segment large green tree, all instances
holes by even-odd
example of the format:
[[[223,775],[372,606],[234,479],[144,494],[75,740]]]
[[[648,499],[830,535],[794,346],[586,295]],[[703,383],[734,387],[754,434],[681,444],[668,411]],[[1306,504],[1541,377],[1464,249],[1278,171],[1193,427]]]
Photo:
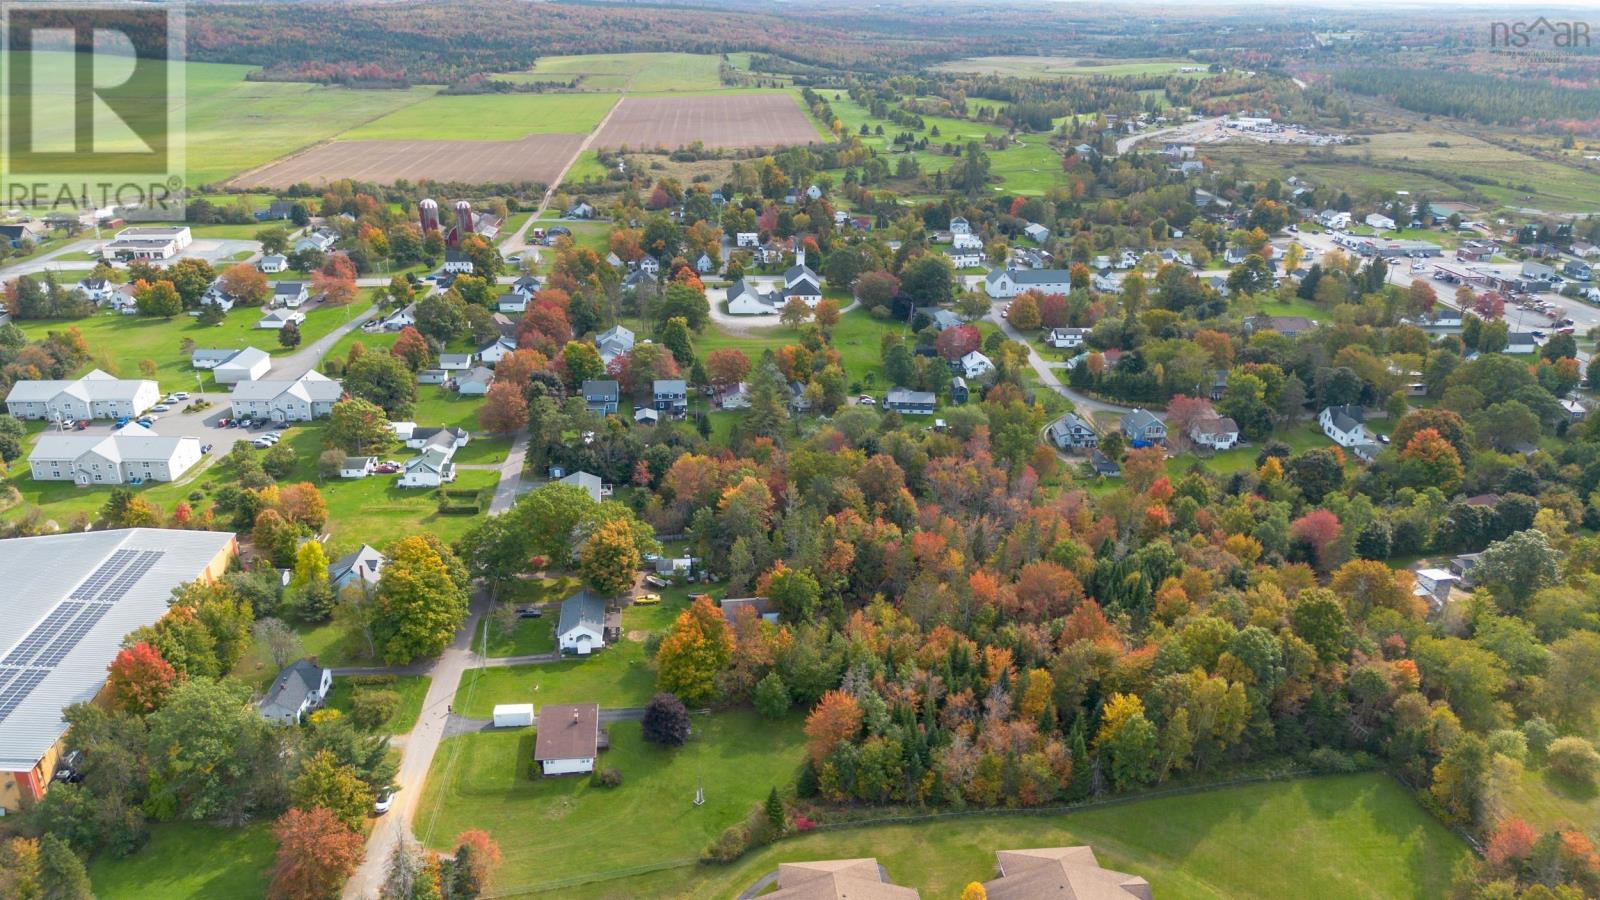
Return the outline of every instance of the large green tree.
[[[385,662],[392,665],[406,665],[419,658],[437,655],[447,646],[465,621],[467,614],[467,592],[452,576],[449,564],[435,545],[421,536],[412,536],[390,543],[384,551],[390,562],[385,566],[379,583],[373,631],[378,650]]]

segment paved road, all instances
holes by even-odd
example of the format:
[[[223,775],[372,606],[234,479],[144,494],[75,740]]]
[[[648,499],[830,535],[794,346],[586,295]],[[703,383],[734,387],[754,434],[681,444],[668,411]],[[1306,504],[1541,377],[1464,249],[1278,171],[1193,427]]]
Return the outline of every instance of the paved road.
[[[357,313],[353,305],[349,310],[351,318],[324,336],[309,344],[303,344],[294,353],[274,359],[270,377],[274,379],[295,379],[318,366],[325,355],[344,337],[378,314],[380,310],[376,307],[370,307]]]
[[[997,301],[987,318],[999,326],[1007,337],[1028,347],[1030,364],[1034,369],[1043,385],[1054,390],[1071,401],[1079,414],[1103,412],[1120,415],[1133,408],[1087,396],[1068,387],[1060,378],[1059,373],[1065,370],[1062,364],[1047,361],[1020,332],[999,314],[999,309],[1008,301]],[[1160,412],[1151,411],[1159,418]]]
[[[77,240],[44,254],[0,269],[0,279],[8,280],[23,275],[39,274],[47,271],[58,271],[75,277],[94,268],[98,260],[76,259],[64,259],[65,256],[98,251],[110,238],[99,239],[89,238]],[[234,256],[245,253],[251,254],[244,261],[258,257],[260,252],[260,243],[252,240],[208,238],[197,238],[179,257],[198,257],[220,268],[234,263]]]
[[[449,647],[428,668],[426,673],[431,679],[421,714],[413,730],[405,736],[399,769],[395,781],[399,788],[389,812],[377,820],[369,836],[363,863],[346,884],[343,895],[346,900],[369,900],[376,897],[381,889],[390,856],[396,845],[417,830],[415,821],[427,775],[450,718],[450,709],[463,674],[481,663],[481,658],[472,650],[471,643],[489,606],[487,594],[480,589],[474,592],[468,621]],[[426,843],[431,822],[423,822],[420,837]]]
[[[506,458],[499,466],[499,479],[489,509],[490,514],[498,515],[509,510],[523,489],[522,476],[530,441],[530,434],[524,429],[515,438]]]

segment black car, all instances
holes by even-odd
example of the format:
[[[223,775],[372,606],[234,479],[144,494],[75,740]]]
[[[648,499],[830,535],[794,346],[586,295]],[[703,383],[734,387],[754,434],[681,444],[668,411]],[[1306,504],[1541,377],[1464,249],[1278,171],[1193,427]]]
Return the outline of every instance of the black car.
[[[542,609],[533,606],[518,607],[517,613],[519,618],[542,618]]]

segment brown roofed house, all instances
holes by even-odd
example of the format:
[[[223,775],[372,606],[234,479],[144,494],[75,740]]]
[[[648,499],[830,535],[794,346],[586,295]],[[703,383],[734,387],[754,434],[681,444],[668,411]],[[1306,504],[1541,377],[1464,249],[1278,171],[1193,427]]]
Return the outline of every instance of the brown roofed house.
[[[544,776],[592,772],[601,741],[598,722],[599,708],[596,703],[583,704],[547,704],[540,709],[536,724],[537,732],[534,759],[540,764]]]
[[[998,851],[996,857],[1001,877],[984,883],[987,900],[1132,900],[1153,900],[1150,885],[1144,878],[1101,868],[1090,846],[1075,846]]]
[[[887,881],[875,858],[860,858],[780,864],[777,877],[779,890],[764,896],[765,900],[917,900],[919,893],[914,889],[892,884]]]

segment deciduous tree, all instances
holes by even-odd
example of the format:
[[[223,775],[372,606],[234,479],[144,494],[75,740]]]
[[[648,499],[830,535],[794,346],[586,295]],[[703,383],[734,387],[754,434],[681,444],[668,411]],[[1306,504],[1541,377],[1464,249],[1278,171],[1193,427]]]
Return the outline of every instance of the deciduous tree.
[[[804,728],[807,739],[807,752],[813,764],[820,764],[841,744],[853,740],[860,732],[865,714],[856,698],[842,691],[831,690],[824,694],[807,719]]]
[[[726,668],[732,656],[733,640],[729,629],[720,612],[705,595],[701,595],[689,608],[681,612],[663,640],[657,655],[658,671],[658,685],[662,691],[676,695],[687,704],[702,705],[715,697],[717,675]]]
[[[267,893],[270,900],[322,900],[338,896],[346,879],[355,871],[363,856],[365,843],[362,836],[345,825],[329,810],[318,808],[304,810],[296,808],[288,811],[275,824],[273,832],[278,848]]]
[[[161,705],[177,681],[177,673],[155,648],[142,641],[120,651],[110,665],[106,688],[111,702],[119,709],[141,715],[153,712]]]
[[[405,665],[420,657],[434,656],[445,648],[465,620],[467,612],[466,591],[452,579],[448,565],[435,548],[421,536],[411,536],[390,544],[385,552],[390,561],[383,571],[377,591],[376,615],[373,627],[375,640],[384,661],[392,665]]]

